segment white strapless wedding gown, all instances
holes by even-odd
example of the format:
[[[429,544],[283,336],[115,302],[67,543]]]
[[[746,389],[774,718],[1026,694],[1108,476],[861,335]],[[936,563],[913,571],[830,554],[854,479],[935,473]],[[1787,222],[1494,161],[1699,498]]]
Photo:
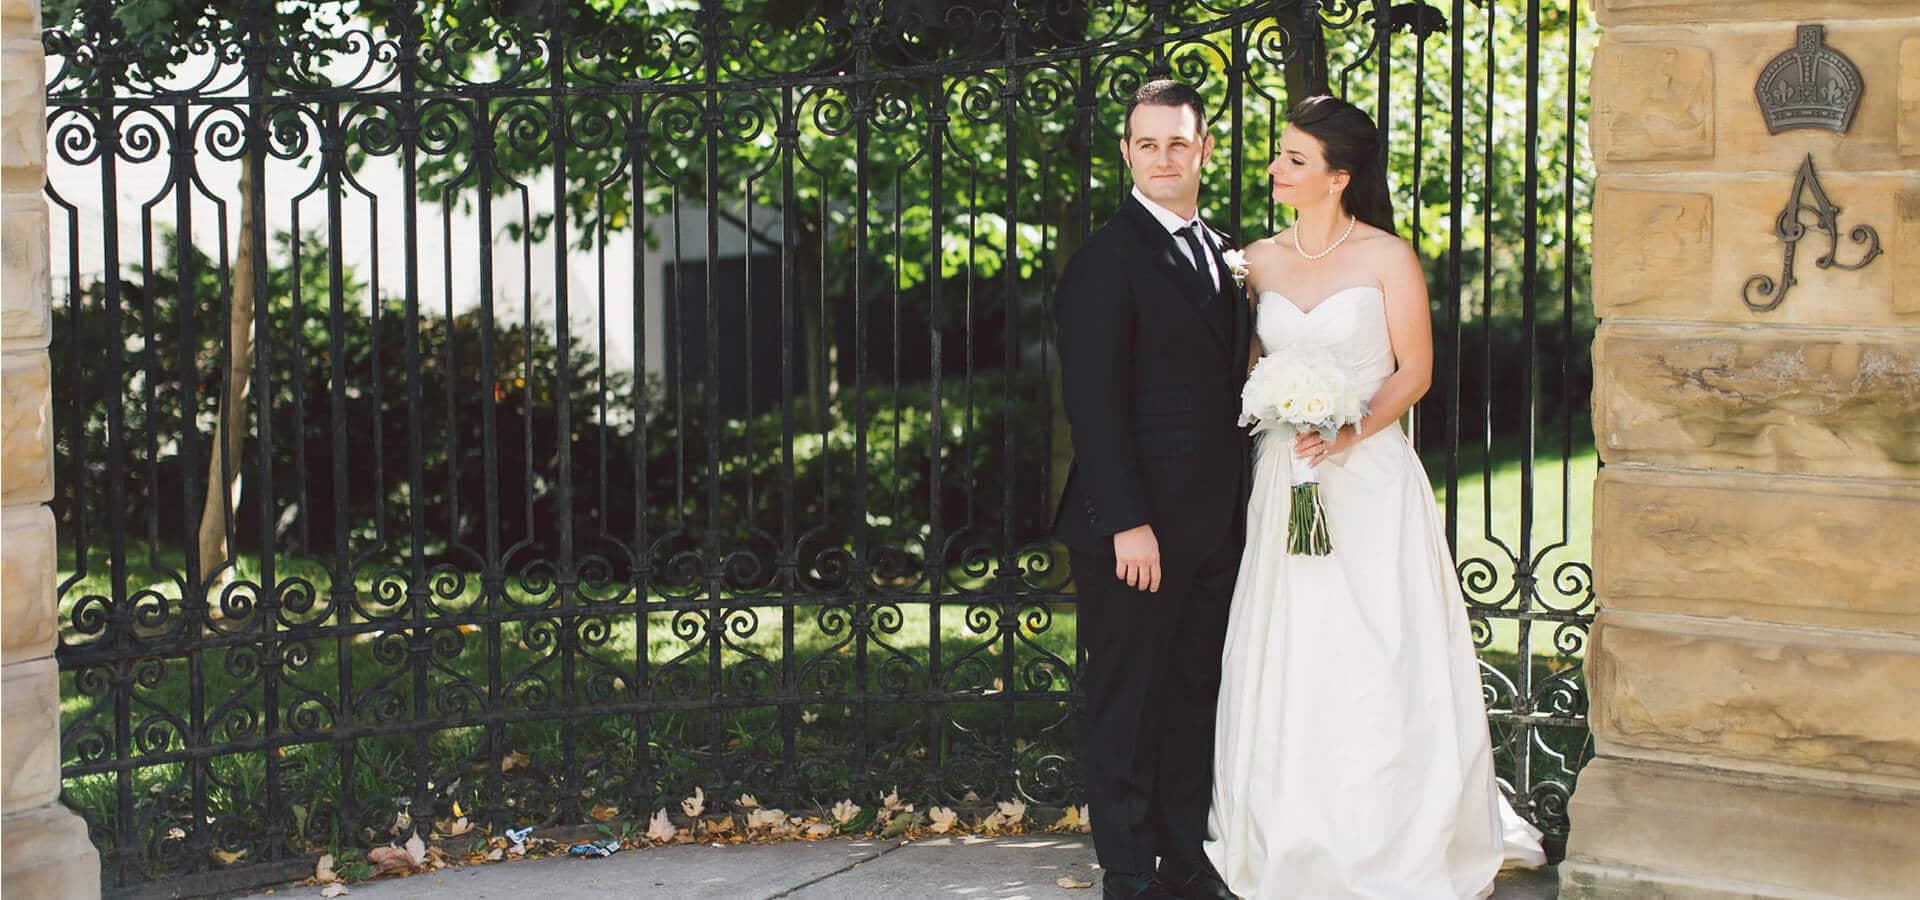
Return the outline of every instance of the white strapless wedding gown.
[[[1258,435],[1246,543],[1230,612],[1216,727],[1215,780],[1205,850],[1235,895],[1254,898],[1454,898],[1486,896],[1504,862],[1536,867],[1544,862],[1538,831],[1514,813],[1495,781],[1490,740],[1466,611],[1427,475],[1404,433],[1396,424],[1317,467],[1334,552],[1324,557],[1288,556],[1291,435],[1283,431]],[[1259,296],[1256,329],[1266,355],[1304,344],[1326,349],[1376,388],[1395,368],[1380,289],[1357,285],[1337,292],[1306,313],[1275,291]]]

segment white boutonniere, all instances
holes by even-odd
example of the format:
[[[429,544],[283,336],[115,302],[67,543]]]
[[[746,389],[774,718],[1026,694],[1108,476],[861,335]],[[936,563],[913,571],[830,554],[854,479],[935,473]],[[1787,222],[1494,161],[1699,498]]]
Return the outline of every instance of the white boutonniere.
[[[1237,285],[1244,285],[1249,273],[1249,267],[1244,253],[1238,249],[1227,249],[1222,252],[1222,258]]]

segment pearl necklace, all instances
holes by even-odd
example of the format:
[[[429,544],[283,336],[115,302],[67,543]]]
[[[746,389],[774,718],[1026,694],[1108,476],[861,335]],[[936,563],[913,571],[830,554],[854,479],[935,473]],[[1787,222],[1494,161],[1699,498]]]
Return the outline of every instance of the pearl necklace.
[[[1300,242],[1300,223],[1296,221],[1294,232],[1294,242],[1297,252],[1304,258],[1311,261],[1323,258],[1336,250],[1350,235],[1355,225],[1356,218],[1350,215],[1348,224],[1340,237],[1335,240],[1323,251],[1316,254],[1305,251]]]

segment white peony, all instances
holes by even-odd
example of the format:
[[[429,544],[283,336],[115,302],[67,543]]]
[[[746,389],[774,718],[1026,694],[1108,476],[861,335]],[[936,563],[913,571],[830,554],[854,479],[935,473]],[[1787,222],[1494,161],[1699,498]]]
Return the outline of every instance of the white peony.
[[[1322,349],[1299,346],[1264,356],[1257,362],[1243,390],[1241,426],[1253,426],[1255,433],[1269,430],[1316,431],[1331,438],[1341,427],[1359,422],[1368,412],[1368,385],[1360,383],[1344,365]]]

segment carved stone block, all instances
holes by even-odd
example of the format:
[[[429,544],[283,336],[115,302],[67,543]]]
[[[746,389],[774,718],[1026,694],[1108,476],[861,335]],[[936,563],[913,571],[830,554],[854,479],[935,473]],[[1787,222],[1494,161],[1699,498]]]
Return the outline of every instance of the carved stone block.
[[[4,165],[4,188],[11,192],[39,192],[44,179],[46,162],[45,73],[44,51],[39,37],[13,37],[15,26],[9,25],[6,40],[0,44],[0,100],[5,114],[0,116],[0,164]]]
[[[1594,60],[1594,92],[1590,139],[1598,159],[1605,161],[1681,160],[1712,158],[1714,151],[1714,84],[1712,55],[1704,48],[1690,45],[1623,43],[1610,35],[1602,40]]]
[[[52,457],[52,426],[50,410],[50,364],[44,351],[7,353],[0,362],[0,492],[6,504],[41,503],[51,499],[53,482]]]
[[[1920,336],[1898,332],[1876,334],[1663,327],[1603,323],[1595,341],[1594,423],[1602,460],[1611,463],[1646,463],[1707,469],[1906,478],[1920,477]]]
[[[1571,823],[1566,861],[1560,866],[1562,900],[1595,898],[1870,897],[1905,897],[1920,879],[1920,793],[1756,776],[1723,770],[1602,757],[1585,767],[1569,808]]]
[[[4,704],[7,725],[0,735],[0,809],[11,811],[34,807],[55,800],[60,788],[59,765],[59,689],[56,662],[49,658],[6,665],[0,671],[0,703]]]
[[[0,220],[0,339],[8,349],[35,349],[47,346],[50,338],[50,280],[48,246],[48,218],[44,199],[38,193],[29,195],[8,195],[4,205],[4,218]]]
[[[0,658],[5,664],[50,656],[54,648],[57,629],[55,586],[57,558],[54,521],[50,510],[44,504],[8,508],[4,515],[4,531],[0,533],[0,640],[4,640],[4,651]]]
[[[1920,778],[1920,718],[1912,715],[1912,698],[1920,695],[1920,655],[1881,639],[1783,628],[1748,628],[1736,633],[1676,632],[1625,624],[1616,613],[1595,624],[1586,664],[1594,699],[1592,724],[1601,754],[1651,751],[1726,758],[1771,766],[1909,779]]]
[[[1627,466],[1602,468],[1595,486],[1595,528],[1606,537],[1595,546],[1596,589],[1610,610],[1657,612],[1920,635],[1920,558],[1912,549],[1912,535],[1920,533],[1920,485],[1841,479],[1774,478],[1762,475],[1667,471]],[[1809,559],[1819,559],[1818,577],[1809,577]]]
[[[1695,298],[1684,305],[1698,309],[1701,299],[1715,294],[1710,278],[1711,269],[1701,264],[1712,256],[1714,231],[1712,196],[1705,193],[1627,188],[1603,179],[1598,191],[1595,212],[1594,295],[1599,316],[1636,315],[1638,306],[1665,308],[1680,298]]]

